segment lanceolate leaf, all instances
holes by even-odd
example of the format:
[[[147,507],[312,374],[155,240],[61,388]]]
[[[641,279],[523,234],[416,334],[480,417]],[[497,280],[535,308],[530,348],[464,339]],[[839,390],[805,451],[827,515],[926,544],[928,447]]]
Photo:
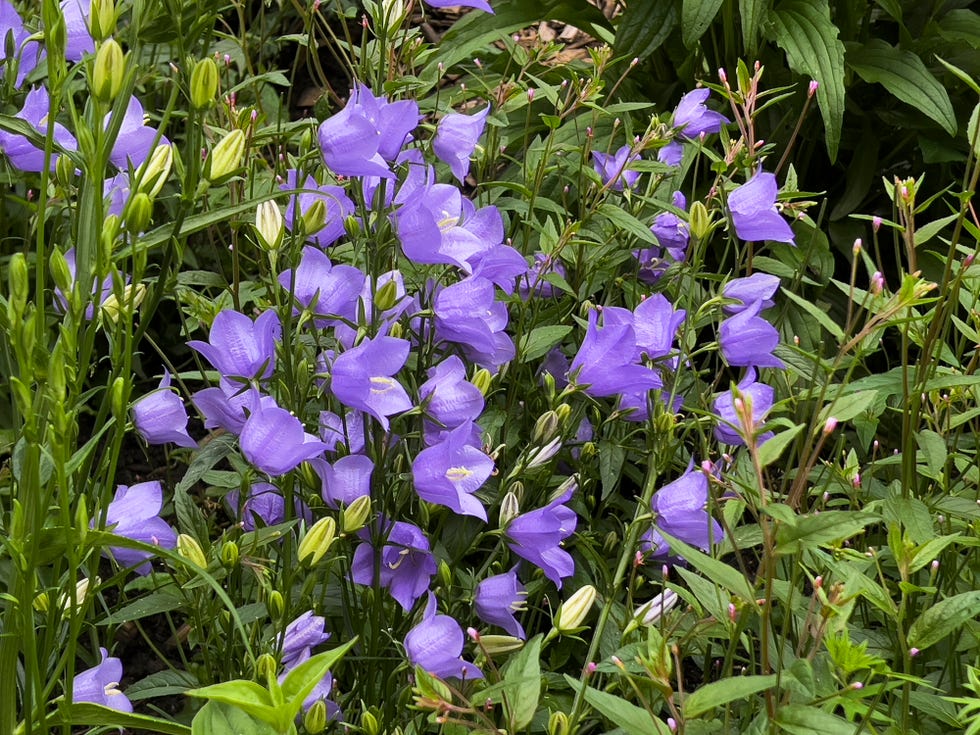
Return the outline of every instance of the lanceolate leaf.
[[[658,49],[677,25],[678,15],[676,3],[665,0],[661,2],[634,2],[629,5],[619,21],[614,46],[617,54],[621,54],[629,58],[635,57],[641,59],[648,57]]]
[[[684,45],[689,48],[697,42],[711,24],[722,4],[723,0],[683,0],[681,19],[682,23],[682,33]]]
[[[943,600],[927,609],[911,626],[908,633],[908,646],[924,649],[938,642],[949,635],[957,628],[969,620],[980,615],[980,592],[976,590],[959,594]]]
[[[951,135],[955,135],[957,128],[956,118],[949,96],[940,82],[929,72],[924,63],[916,54],[893,47],[878,38],[848,54],[848,65],[856,71],[861,78],[870,83],[880,83],[894,96],[920,111],[938,123]]]
[[[747,56],[752,57],[757,49],[761,28],[767,16],[770,4],[769,0],[739,0],[739,12],[744,48]]]
[[[751,695],[776,686],[779,678],[775,673],[770,675],[734,676],[725,678],[699,687],[684,700],[684,713],[686,718],[694,718],[709,711],[715,707],[723,705],[738,699],[745,699]]]
[[[806,75],[818,82],[817,99],[825,127],[825,139],[831,161],[836,160],[840,140],[844,108],[844,46],[838,37],[839,31],[830,19],[830,10],[827,0],[791,0],[780,4],[770,16],[773,21],[769,35],[786,53],[791,68],[798,73]]]

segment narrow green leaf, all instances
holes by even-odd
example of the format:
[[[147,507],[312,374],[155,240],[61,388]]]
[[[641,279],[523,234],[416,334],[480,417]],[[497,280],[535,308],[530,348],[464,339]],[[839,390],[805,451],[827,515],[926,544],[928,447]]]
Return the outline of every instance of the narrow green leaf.
[[[788,289],[781,289],[780,295],[788,298],[809,314],[811,317],[839,342],[843,341],[844,334],[842,329],[830,316],[826,310],[820,308],[809,300],[794,293]]]
[[[683,709],[686,718],[693,718],[705,713],[714,708],[736,700],[746,698],[756,693],[775,687],[779,679],[777,674],[769,675],[733,676],[700,686],[684,700]]]
[[[192,719],[191,735],[270,735],[276,735],[277,731],[271,724],[255,718],[239,708],[232,705],[216,701],[210,701]]]
[[[178,608],[184,603],[184,599],[173,586],[168,587],[139,599],[113,612],[99,621],[98,625],[118,624],[141,619],[151,615],[172,611]]]
[[[841,398],[824,406],[819,415],[818,422],[823,425],[831,415],[840,422],[849,421],[869,410],[879,398],[878,391],[868,389],[847,395],[845,399]]]
[[[585,700],[596,710],[623,730],[628,735],[670,735],[671,731],[667,724],[640,707],[634,705],[618,696],[585,685],[584,694]],[[567,675],[565,679],[575,690],[581,690],[583,685],[577,680]]]
[[[797,517],[792,524],[783,524],[778,527],[776,535],[776,554],[794,554],[804,548],[813,548],[844,540],[860,532],[870,523],[881,518],[876,514],[850,511],[825,511],[815,515],[806,515]]]
[[[631,58],[643,59],[654,53],[663,43],[677,25],[679,16],[676,3],[671,0],[663,0],[659,2],[634,2],[629,4],[619,21],[614,46],[616,53]]]
[[[658,529],[660,533],[668,543],[672,551],[686,560],[692,567],[718,585],[723,587],[733,594],[739,597],[746,603],[755,607],[755,593],[743,575],[735,569],[714,558]]]
[[[281,686],[283,696],[291,710],[289,719],[295,716],[300,710],[305,699],[328,673],[356,642],[356,637],[343,645],[331,650],[314,656],[290,670]]]
[[[784,704],[777,708],[776,721],[783,731],[792,735],[854,735],[857,725],[818,708],[799,704]]]
[[[880,83],[894,96],[923,113],[938,123],[951,135],[955,135],[957,128],[956,117],[949,97],[944,87],[928,70],[920,57],[913,53],[893,47],[881,39],[873,39],[862,47],[848,53],[847,64],[855,70],[862,79],[869,83]]]
[[[962,81],[971,89],[978,94],[980,94],[980,84],[975,80],[966,72],[962,69],[944,60],[944,59],[936,55],[936,59],[951,73]]]
[[[925,469],[924,475],[934,479],[938,478],[944,468],[948,454],[945,439],[935,431],[923,430],[916,433],[916,441],[920,451],[920,459],[924,461]]]
[[[638,239],[653,245],[657,244],[656,238],[649,227],[635,217],[616,205],[605,203],[598,208],[599,213],[607,218],[610,222]]]
[[[927,608],[923,613],[911,626],[908,633],[908,643],[910,647],[924,649],[940,641],[969,620],[980,615],[980,589],[953,596]]]
[[[100,705],[89,703],[62,703],[58,710],[47,717],[47,724],[53,727],[61,725],[80,726],[101,726],[123,728],[160,733],[164,735],[191,735],[192,729],[184,725],[150,716],[122,712]]]
[[[519,353],[521,362],[526,362],[542,356],[558,343],[573,329],[566,325],[549,325],[535,328],[528,334],[521,338]]]
[[[687,48],[691,48],[698,41],[708,28],[714,19],[723,3],[723,0],[683,0],[681,16],[681,23],[683,43]]]
[[[744,47],[748,56],[752,56],[756,50],[762,27],[769,11],[770,0],[739,0],[739,13]]]
[[[188,696],[203,698],[216,702],[224,703],[239,708],[265,722],[273,724],[276,720],[276,709],[271,698],[270,693],[256,682],[244,680],[231,680],[208,686],[187,691]]]
[[[504,702],[510,724],[510,732],[518,732],[527,727],[536,712],[540,696],[541,682],[540,658],[542,635],[537,635],[518,652],[509,659],[504,670],[504,680],[506,695]]]
[[[776,434],[760,446],[758,452],[759,463],[763,467],[770,465],[780,457],[787,446],[791,443],[804,427],[804,424],[797,424],[790,428]]]

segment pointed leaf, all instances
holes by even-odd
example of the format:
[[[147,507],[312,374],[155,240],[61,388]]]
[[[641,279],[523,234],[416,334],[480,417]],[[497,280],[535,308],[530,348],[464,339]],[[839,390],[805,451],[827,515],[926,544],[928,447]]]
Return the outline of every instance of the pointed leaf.
[[[241,735],[245,733],[249,735],[277,735],[274,727],[266,722],[256,719],[241,709],[232,705],[216,701],[210,701],[193,717],[191,731],[192,735]]]
[[[690,48],[697,42],[706,31],[717,14],[724,0],[683,0],[681,18],[682,36],[685,47]]]
[[[542,636],[537,635],[518,652],[509,659],[504,672],[505,698],[504,702],[512,732],[518,732],[527,727],[534,715],[540,698],[541,684],[540,657]]]
[[[323,678],[340,660],[358,639],[356,637],[339,647],[314,656],[294,668],[288,673],[281,686],[283,696],[293,711],[290,716],[290,720],[300,711],[303,702]]]
[[[212,701],[232,705],[256,717],[264,722],[271,723],[276,722],[276,710],[268,690],[253,681],[239,680],[233,680],[187,691],[186,695],[208,699]]]
[[[629,735],[670,735],[671,731],[667,724],[655,717],[645,710],[617,696],[585,685],[584,696],[589,705],[615,724]],[[581,690],[583,686],[581,682],[566,675],[565,679],[575,690]]]
[[[678,21],[677,3],[667,0],[662,2],[638,2],[630,3],[619,20],[614,46],[616,53],[625,57],[643,59],[654,53],[665,41],[676,26]]]
[[[693,718],[705,713],[714,708],[736,700],[746,698],[753,694],[775,687],[779,679],[777,674],[769,675],[733,676],[700,686],[685,699],[683,705],[685,718]]]
[[[47,718],[47,725],[54,727],[62,724],[76,726],[102,726],[122,728],[173,735],[191,735],[192,730],[185,725],[154,717],[123,712],[92,703],[63,703],[61,707]]]
[[[942,640],[967,621],[980,615],[980,589],[953,596],[927,608],[924,612],[909,628],[908,641],[910,647],[924,649]]]

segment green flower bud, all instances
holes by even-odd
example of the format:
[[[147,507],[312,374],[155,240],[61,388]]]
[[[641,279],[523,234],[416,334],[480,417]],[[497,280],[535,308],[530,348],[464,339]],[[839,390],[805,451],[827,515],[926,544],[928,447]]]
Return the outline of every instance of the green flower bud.
[[[281,619],[285,610],[285,604],[283,596],[278,590],[272,590],[269,594],[266,604],[268,614],[273,621],[277,621]]]
[[[115,30],[116,24],[116,12],[114,4],[114,0],[92,0],[90,7],[89,20],[91,36],[97,41],[102,41],[112,36]]]
[[[444,559],[439,561],[437,575],[441,586],[447,591],[451,589],[453,576],[450,568]]]
[[[341,516],[343,533],[348,534],[355,533],[366,525],[368,519],[371,513],[372,505],[370,496],[365,495],[357,498],[348,506],[344,509]]]
[[[519,650],[523,647],[524,641],[512,636],[504,635],[487,634],[480,636],[480,644],[483,650],[490,656],[494,656]]]
[[[389,280],[380,287],[375,295],[374,303],[377,310],[383,312],[389,310],[396,304],[398,299],[397,292],[397,283],[393,280]]]
[[[66,397],[67,387],[67,383],[65,375],[65,360],[64,353],[65,351],[63,339],[59,339],[52,350],[48,364],[48,395],[56,404],[63,404]]]
[[[703,239],[709,234],[712,227],[712,217],[705,205],[700,201],[696,201],[691,206],[689,210],[689,225],[691,235],[699,240]]]
[[[137,235],[145,231],[149,224],[152,216],[152,202],[149,196],[143,192],[136,192],[132,197],[128,205],[126,212],[126,226],[129,233],[133,235]]]
[[[50,605],[50,600],[47,592],[40,592],[35,597],[32,603],[32,607],[38,612],[43,613],[47,613]]]
[[[326,210],[324,201],[318,197],[314,202],[309,209],[302,213],[303,233],[308,236],[311,236],[322,230],[326,223]]]
[[[569,725],[568,716],[563,712],[556,711],[550,714],[548,722],[548,735],[567,735]]]
[[[64,58],[67,38],[65,21],[57,0],[41,0],[41,15],[44,28],[45,44],[48,54],[55,58]]]
[[[30,275],[25,256],[20,251],[12,255],[9,262],[8,278],[9,290],[8,313],[13,326],[19,326],[26,309],[30,288]]]
[[[221,550],[221,560],[223,565],[228,568],[231,569],[237,566],[240,556],[239,547],[234,541],[228,541],[223,544]]]
[[[53,280],[58,289],[68,298],[72,292],[73,279],[64,255],[59,249],[53,249],[48,261],[49,269]],[[13,260],[11,260],[11,268],[13,268]]]
[[[555,410],[555,413],[558,419],[560,426],[564,426],[568,420],[572,412],[572,407],[565,403],[561,403]]]
[[[372,712],[368,711],[364,711],[361,717],[360,725],[365,734],[366,735],[380,735],[381,732],[378,720]]]
[[[267,251],[278,250],[282,243],[284,230],[284,220],[278,205],[273,201],[267,201],[258,205],[256,211],[255,229],[258,236],[259,244]]]
[[[580,460],[583,464],[587,462],[597,455],[597,448],[595,443],[590,441],[583,444],[580,451]]]
[[[208,159],[206,175],[209,180],[214,183],[221,183],[231,177],[240,167],[245,148],[246,139],[243,130],[237,129],[228,134],[214,146]]]
[[[520,514],[519,502],[517,497],[513,491],[509,491],[505,495],[501,502],[499,514],[499,527],[506,528],[512,520]]]
[[[311,735],[318,735],[326,728],[327,720],[327,708],[324,699],[318,699],[306,712],[303,719],[303,723],[306,730]]]
[[[268,653],[264,653],[257,658],[255,663],[256,673],[256,677],[262,682],[276,681],[276,673],[278,665],[274,656]]]
[[[307,532],[299,545],[297,554],[300,562],[310,567],[318,563],[333,543],[336,537],[336,523],[333,517],[327,516],[316,522]]]
[[[123,84],[125,72],[125,57],[119,44],[114,39],[110,38],[101,43],[96,52],[91,81],[91,92],[96,98],[106,102],[114,100],[121,90]]]
[[[202,548],[196,539],[187,534],[179,534],[177,540],[177,552],[182,558],[195,565],[206,570],[209,564]]]
[[[173,151],[170,145],[162,144],[156,147],[148,160],[141,169],[137,176],[139,182],[138,191],[146,193],[152,198],[158,194],[170,174],[173,162]]]
[[[115,378],[110,388],[110,404],[113,415],[117,422],[122,424],[126,421],[129,390],[129,387],[126,380],[122,376]]]
[[[144,284],[128,284],[124,287],[121,304],[115,293],[109,295],[101,305],[101,314],[104,319],[114,324],[119,322],[120,317],[131,318],[146,296],[146,288]]]
[[[532,433],[532,444],[543,444],[550,441],[555,435],[559,427],[559,422],[558,417],[555,411],[550,410],[538,417]]]
[[[400,322],[394,322],[389,329],[389,336],[397,339],[401,338],[404,332],[404,328]]]
[[[485,368],[481,368],[473,377],[471,381],[481,392],[485,396],[487,395],[491,386],[493,379],[492,374]]]
[[[356,239],[361,233],[361,225],[359,220],[352,215],[345,218],[344,225],[345,231],[351,239]]]
[[[55,179],[60,187],[67,190],[71,187],[75,177],[75,164],[69,156],[63,155],[59,157],[55,166]],[[88,132],[84,127],[80,126],[79,130],[85,130],[81,137],[82,140]],[[83,150],[80,143],[79,149]],[[90,134],[88,139],[91,140]]]
[[[219,82],[219,74],[217,65],[212,57],[206,57],[196,63],[191,75],[190,86],[190,99],[194,108],[201,110],[210,106],[215,101]]]
[[[77,541],[79,546],[84,545],[89,526],[90,519],[88,514],[85,496],[80,494],[78,498],[75,514],[75,531],[77,535]]]
[[[554,619],[554,627],[561,633],[571,633],[581,626],[596,600],[597,592],[593,585],[586,585],[577,591],[559,607]]]

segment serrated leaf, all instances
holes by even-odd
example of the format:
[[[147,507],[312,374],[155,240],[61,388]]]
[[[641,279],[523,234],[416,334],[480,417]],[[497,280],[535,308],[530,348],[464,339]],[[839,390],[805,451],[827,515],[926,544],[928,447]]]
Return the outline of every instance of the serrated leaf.
[[[791,0],[783,3],[769,15],[772,21],[769,37],[786,52],[790,67],[796,72],[810,77],[819,83],[816,96],[825,127],[825,139],[831,162],[836,161],[843,121],[845,91],[844,86],[844,46],[838,37],[840,32],[830,19],[830,8],[827,0]]]
[[[562,325],[550,325],[535,328],[528,334],[521,338],[519,353],[521,362],[526,362],[542,356],[561,341],[571,330],[572,326]]]
[[[685,47],[690,48],[698,41],[708,28],[714,19],[723,3],[723,0],[683,0],[682,5],[681,20],[682,36]]]
[[[957,128],[956,117],[948,94],[943,86],[928,70],[922,60],[916,54],[893,47],[881,39],[873,39],[863,46],[848,53],[847,62],[865,82],[882,84],[892,95],[923,113],[938,123],[951,135],[955,135]]]
[[[619,21],[614,46],[616,53],[626,57],[643,59],[654,53],[669,36],[677,24],[679,16],[676,3],[671,0],[665,0],[658,2],[634,2],[629,4]]]
[[[860,532],[869,524],[880,519],[876,514],[851,511],[825,511],[818,514],[796,517],[792,524],[782,524],[778,527],[776,535],[776,554],[794,554],[805,548],[813,548],[846,539]]]
[[[938,642],[949,635],[957,628],[969,620],[980,615],[980,589],[953,596],[928,607],[908,630],[908,645],[922,650]]]
[[[705,713],[714,708],[736,700],[745,698],[762,691],[775,687],[780,677],[774,673],[770,675],[734,676],[726,678],[700,686],[684,700],[683,709],[686,718],[693,718]]]
[[[916,433],[916,441],[920,451],[920,456],[925,465],[923,474],[927,477],[934,479],[939,477],[945,465],[948,454],[945,439],[935,431],[923,430]]]
[[[210,701],[193,717],[191,731],[192,735],[260,735],[276,735],[277,731],[271,724],[254,717],[238,707],[226,703],[215,701]]]

